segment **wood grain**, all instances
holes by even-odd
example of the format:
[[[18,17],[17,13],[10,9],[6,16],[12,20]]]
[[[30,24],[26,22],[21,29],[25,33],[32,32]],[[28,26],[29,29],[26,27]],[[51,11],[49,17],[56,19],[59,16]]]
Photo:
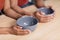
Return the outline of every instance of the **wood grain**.
[[[53,9],[55,10],[55,18],[51,22],[48,22],[48,23],[38,23],[36,30],[30,34],[28,35],[25,35],[25,36],[16,36],[16,35],[10,35],[10,34],[9,35],[0,35],[0,40],[60,40],[60,0],[48,0],[48,1],[46,1],[46,5],[52,5]],[[12,22],[10,21],[10,23]],[[2,25],[0,24],[0,25]],[[1,23],[1,22],[0,22]]]

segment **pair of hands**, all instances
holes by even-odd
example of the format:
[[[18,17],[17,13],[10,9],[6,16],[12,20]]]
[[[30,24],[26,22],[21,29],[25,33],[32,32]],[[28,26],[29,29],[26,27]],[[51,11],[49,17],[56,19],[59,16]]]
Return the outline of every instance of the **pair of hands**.
[[[36,12],[35,16],[39,21],[39,23],[45,23],[51,21],[53,18],[54,20],[54,15],[49,15],[47,16],[40,13],[42,12]]]
[[[42,14],[42,12],[38,11],[34,12],[36,13],[26,13],[26,15],[35,17],[36,18],[37,18],[40,23],[45,23],[51,21],[54,17],[54,13],[53,15],[49,15],[47,16]],[[46,6],[48,7],[44,6],[47,8],[53,8],[50,6]]]
[[[33,16],[37,18],[39,21],[40,22],[45,23],[51,21],[54,17],[54,15],[48,16],[43,15],[42,13],[37,11],[38,12],[36,12],[33,14],[31,14],[27,12],[24,13],[29,16]],[[13,26],[15,27],[12,27],[12,29],[14,33],[12,34],[22,35],[26,35],[30,33],[30,30],[23,30],[22,27],[17,26]],[[52,8],[50,6],[46,8]]]
[[[54,19],[55,14],[54,13],[49,15],[44,15],[41,11],[37,11],[35,14],[35,16],[39,21],[41,23],[45,23],[50,21]],[[47,6],[46,8],[53,8],[51,6]]]

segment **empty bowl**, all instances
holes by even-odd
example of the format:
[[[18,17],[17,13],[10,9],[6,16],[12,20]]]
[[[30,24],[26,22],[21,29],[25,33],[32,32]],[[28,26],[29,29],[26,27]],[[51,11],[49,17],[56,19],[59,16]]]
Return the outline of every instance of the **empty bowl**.
[[[28,29],[32,31],[34,31],[38,22],[39,21],[35,18],[31,16],[22,16],[22,17],[18,19],[16,23],[18,23],[16,24],[22,27],[22,29]]]
[[[37,10],[41,12],[45,15],[47,15],[54,14],[54,10],[51,8],[42,7]]]

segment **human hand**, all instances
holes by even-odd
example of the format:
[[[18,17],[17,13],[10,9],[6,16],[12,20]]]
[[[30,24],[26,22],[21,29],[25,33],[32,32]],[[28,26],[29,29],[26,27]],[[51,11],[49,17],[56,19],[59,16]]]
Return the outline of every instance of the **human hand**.
[[[44,23],[51,21],[53,18],[54,20],[54,15],[46,16],[41,13],[41,12],[37,12],[36,11],[35,16],[39,21],[39,22]]]
[[[30,33],[30,30],[23,30],[22,27],[17,26],[13,26],[15,27],[12,27],[13,34],[20,35],[26,35]]]

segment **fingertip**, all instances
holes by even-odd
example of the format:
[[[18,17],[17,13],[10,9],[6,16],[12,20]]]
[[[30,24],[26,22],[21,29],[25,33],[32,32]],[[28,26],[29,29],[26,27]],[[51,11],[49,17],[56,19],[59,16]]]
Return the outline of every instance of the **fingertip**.
[[[32,33],[30,32],[32,31],[28,30],[29,33]]]
[[[26,31],[27,33],[31,33],[31,31],[27,29],[23,31]]]

